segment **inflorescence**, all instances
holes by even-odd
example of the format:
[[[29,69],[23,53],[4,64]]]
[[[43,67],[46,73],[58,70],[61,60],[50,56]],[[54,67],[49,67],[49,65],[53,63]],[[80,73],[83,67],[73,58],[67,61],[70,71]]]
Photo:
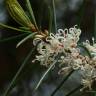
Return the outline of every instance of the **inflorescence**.
[[[61,54],[59,59],[58,60],[59,63],[58,63],[60,67],[60,72],[59,70],[58,74],[67,74],[72,70],[79,70],[80,73],[82,78],[81,81],[82,86],[83,84],[83,88],[80,90],[86,89],[84,88],[89,88],[90,91],[91,89],[92,84],[96,79],[96,44],[94,38],[92,38],[93,43],[92,44],[87,40],[85,40],[87,41],[82,43],[82,47],[83,45],[91,55],[93,57],[88,56],[88,54],[82,54],[82,52],[81,47],[77,46],[79,45],[78,42],[80,38],[81,31],[78,27],[77,29],[77,25],[76,24],[73,28],[65,29],[59,29],[57,33],[55,34],[51,33],[44,39],[46,40],[39,39],[41,38],[36,38],[33,40],[33,44],[36,45],[38,41],[39,43],[37,47],[37,50],[39,54],[40,55],[37,55],[35,60],[39,61],[41,65],[43,65],[47,67],[51,65],[55,60],[56,59],[55,56],[59,54]]]

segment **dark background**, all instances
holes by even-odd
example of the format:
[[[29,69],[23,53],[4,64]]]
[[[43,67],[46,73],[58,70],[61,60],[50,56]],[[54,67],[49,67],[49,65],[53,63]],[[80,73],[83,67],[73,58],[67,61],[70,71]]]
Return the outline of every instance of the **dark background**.
[[[61,28],[63,29],[72,27],[77,24],[81,29],[82,30],[81,41],[88,39],[91,41],[91,38],[94,36],[96,39],[96,28],[95,24],[96,12],[96,0],[55,0],[56,6],[57,26],[57,28]],[[33,60],[31,59],[30,58],[28,65],[23,71],[20,78],[17,80],[19,81],[17,85],[13,90],[11,93],[11,96],[49,96],[52,91],[59,83],[59,82],[62,78],[62,76],[58,76],[57,71],[58,70],[57,68],[55,73],[55,71],[50,72],[50,73],[36,93],[33,95],[32,90],[46,69],[38,64],[32,65],[31,61]],[[6,87],[11,80],[12,78],[15,74],[20,66],[21,62],[23,61],[27,54],[33,46],[32,45],[32,41],[30,40],[27,41],[21,46],[17,49],[16,50],[16,45],[20,40],[24,38],[24,37],[20,38],[19,38],[5,42],[0,42],[0,84],[1,92],[0,94],[4,91]],[[47,29],[48,29],[49,25],[49,17],[48,6],[52,6],[51,2],[53,1],[49,0],[30,0],[31,2],[35,17],[38,25],[42,30]],[[0,22],[16,27],[20,26],[12,19],[8,13],[6,7],[5,2],[4,0],[0,0]],[[77,86],[80,82],[78,82],[79,78],[75,73],[65,85],[57,94],[56,96],[62,96],[71,90],[72,90],[73,86]],[[21,34],[21,33],[7,29],[0,29],[0,39],[9,38],[7,37],[15,36]],[[25,4],[25,0],[18,0],[24,9],[27,11]],[[91,96],[91,94],[87,94],[86,96]],[[34,58],[35,52],[34,55],[31,57]],[[81,94],[77,92],[77,94],[78,94],[80,95]],[[71,87],[70,85],[71,82]]]

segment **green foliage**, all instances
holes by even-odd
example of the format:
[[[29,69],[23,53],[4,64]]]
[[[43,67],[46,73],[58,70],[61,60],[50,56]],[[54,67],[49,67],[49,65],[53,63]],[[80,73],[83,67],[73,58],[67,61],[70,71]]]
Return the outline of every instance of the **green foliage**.
[[[16,31],[23,32],[32,33],[30,31],[26,30],[24,30],[12,27],[13,26],[10,26],[0,23],[0,28],[5,28],[10,29]]]
[[[31,19],[37,30],[38,30],[38,28],[35,18],[34,13],[29,0],[26,0],[26,4],[28,9],[29,14],[30,12],[31,18]]]
[[[48,11],[49,9],[48,13],[49,11],[49,30],[47,31],[52,32],[52,24],[53,18],[52,11],[50,6],[48,6]]]
[[[22,34],[15,36],[2,39],[0,39],[0,43],[7,42],[13,40],[15,40],[24,36],[28,35],[30,33],[26,33]]]
[[[32,39],[37,33],[35,32],[36,33],[32,33],[27,36],[23,39],[17,44],[16,49],[18,47],[23,43],[30,38]]]
[[[30,27],[32,26],[32,24],[29,18],[26,14],[23,9],[20,5],[17,0],[6,0],[6,2],[7,8],[12,18],[21,25],[23,26]]]
[[[95,20],[94,25],[94,36],[96,39],[96,11],[95,13],[95,18],[94,22]]]
[[[56,18],[55,5],[55,0],[52,0],[52,6],[53,10],[52,8],[53,12],[53,26],[51,27],[54,27],[54,32],[57,32],[57,25]]]
[[[17,72],[16,75],[15,75],[10,83],[4,93],[3,96],[8,96],[9,93],[12,88],[14,88],[14,86],[13,86],[20,75],[20,74],[27,63],[35,49],[37,48],[35,46],[29,53],[24,60]]]

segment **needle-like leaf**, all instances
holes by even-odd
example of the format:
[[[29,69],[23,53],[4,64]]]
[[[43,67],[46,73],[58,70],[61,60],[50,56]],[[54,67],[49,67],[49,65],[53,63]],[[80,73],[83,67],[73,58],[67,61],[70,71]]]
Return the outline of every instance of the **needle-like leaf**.
[[[0,23],[0,28],[5,28],[17,31],[23,32],[32,33],[31,31],[24,30],[13,27]]]
[[[38,28],[35,18],[33,10],[29,0],[26,0],[26,3],[29,13],[31,16],[32,21],[36,28],[37,30]]]
[[[52,5],[53,11],[53,15],[54,23],[53,21],[54,25],[54,29],[56,30],[53,31],[57,32],[57,26],[56,17],[56,13],[55,4],[55,0],[52,0]]]
[[[27,36],[23,39],[17,44],[16,48],[20,46],[22,44],[27,40],[30,38],[32,38],[38,33],[34,32],[36,33],[32,33]]]
[[[95,22],[94,26],[95,24],[94,29],[94,35],[96,39],[96,10],[95,12]]]
[[[8,94],[10,91],[12,87],[15,83],[17,79],[22,71],[22,70],[25,66],[30,58],[32,54],[36,48],[35,46],[29,53],[25,59],[24,60],[22,64],[18,70],[16,74],[13,78],[11,82],[5,91],[3,95],[4,96],[8,96]]]
[[[58,57],[57,57],[55,61],[54,59],[54,61],[47,70],[42,76],[35,88],[35,90],[37,90],[42,82],[46,76],[50,71],[57,62],[59,58],[59,54]]]
[[[29,34],[30,33],[26,33],[22,34],[10,37],[4,39],[0,39],[0,43],[5,42],[12,40],[14,40],[20,38]]]
[[[53,19],[52,12],[50,6],[48,6],[49,12],[49,32],[52,32],[52,23]]]

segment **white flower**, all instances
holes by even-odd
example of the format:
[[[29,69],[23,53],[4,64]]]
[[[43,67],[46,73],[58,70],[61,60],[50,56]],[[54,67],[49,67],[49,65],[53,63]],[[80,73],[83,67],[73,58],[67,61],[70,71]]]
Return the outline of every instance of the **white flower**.
[[[68,52],[64,52],[67,50],[74,51],[72,50],[77,51],[77,49],[75,49],[77,45],[77,43],[79,39],[80,33],[81,35],[81,30],[77,28],[76,29],[76,24],[73,28],[62,30],[64,29],[60,29],[59,28],[58,33],[55,34],[51,33],[45,38],[45,41],[39,38],[35,38],[33,41],[34,46],[35,45],[39,42],[38,47],[37,45],[37,50],[40,55],[36,56],[37,59],[35,59],[41,62],[41,63],[48,62],[50,61],[48,61],[51,56],[52,59],[54,54],[62,53],[66,54]],[[72,52],[72,53],[74,56],[78,54],[79,56],[78,52]],[[62,61],[65,61],[63,60],[59,59]],[[63,63],[65,62],[60,62]]]
[[[72,47],[76,47],[79,40],[79,37],[81,33],[81,30],[76,28],[76,24],[74,27],[69,29],[70,30],[66,29],[65,30],[59,29],[57,35],[61,41],[62,45],[63,43],[64,49],[70,50]]]
[[[73,66],[72,66],[74,70],[80,69],[82,64],[82,60],[79,58],[77,59],[75,59],[73,63]]]
[[[96,78],[96,44],[94,40],[94,38],[92,38],[93,44],[90,44],[89,40],[86,40],[86,42],[83,42],[83,44],[88,50],[92,55],[92,58],[89,57],[85,55],[85,56],[81,54],[80,48],[77,47],[77,42],[78,44],[80,33],[81,35],[81,30],[79,28],[75,28],[78,26],[76,24],[73,28],[67,29],[59,29],[57,33],[55,34],[51,33],[47,36],[45,38],[41,39],[42,36],[37,36],[33,41],[34,46],[36,46],[38,42],[39,43],[37,47],[38,55],[37,55],[35,60],[37,60],[39,61],[41,65],[43,65],[47,67],[55,61],[55,56],[59,55],[58,54],[58,53],[62,55],[60,57],[57,61],[59,65],[60,69],[61,70],[57,73],[60,74],[66,74],[70,72],[68,71],[75,70],[80,70],[77,72],[80,72],[82,79],[81,78],[81,83],[83,86],[84,87],[80,90],[86,89],[84,88],[89,88],[91,91],[91,87],[93,82]]]
[[[83,79],[82,78],[81,83],[83,86],[84,87],[79,90],[82,91],[86,88],[89,88],[89,90],[92,90],[91,85],[92,87],[93,80],[90,78],[86,78],[88,79]]]
[[[59,70],[58,74],[61,75],[62,74],[66,75],[72,70],[71,67],[66,67],[62,68],[61,70]]]
[[[89,51],[90,51],[93,56],[96,56],[96,44],[94,40],[94,38],[92,38],[93,44],[91,45],[89,40],[86,40],[86,42],[83,42],[83,46],[84,44]]]
[[[58,52],[61,51],[62,47],[63,49],[63,44],[60,42],[58,37],[56,36],[58,35],[55,35],[51,33],[50,32],[50,36],[46,38],[46,42],[48,42],[51,48],[51,50],[54,50],[54,52]]]
[[[89,64],[85,64],[81,69],[80,71],[81,71],[82,78],[81,83],[83,86],[84,87],[80,90],[86,89],[84,88],[89,88],[89,90],[93,89],[91,88],[92,84],[96,77],[96,69],[94,68],[95,67]]]
[[[73,48],[69,51],[71,51],[71,54],[73,58],[77,58],[80,54],[80,50],[77,48]]]

